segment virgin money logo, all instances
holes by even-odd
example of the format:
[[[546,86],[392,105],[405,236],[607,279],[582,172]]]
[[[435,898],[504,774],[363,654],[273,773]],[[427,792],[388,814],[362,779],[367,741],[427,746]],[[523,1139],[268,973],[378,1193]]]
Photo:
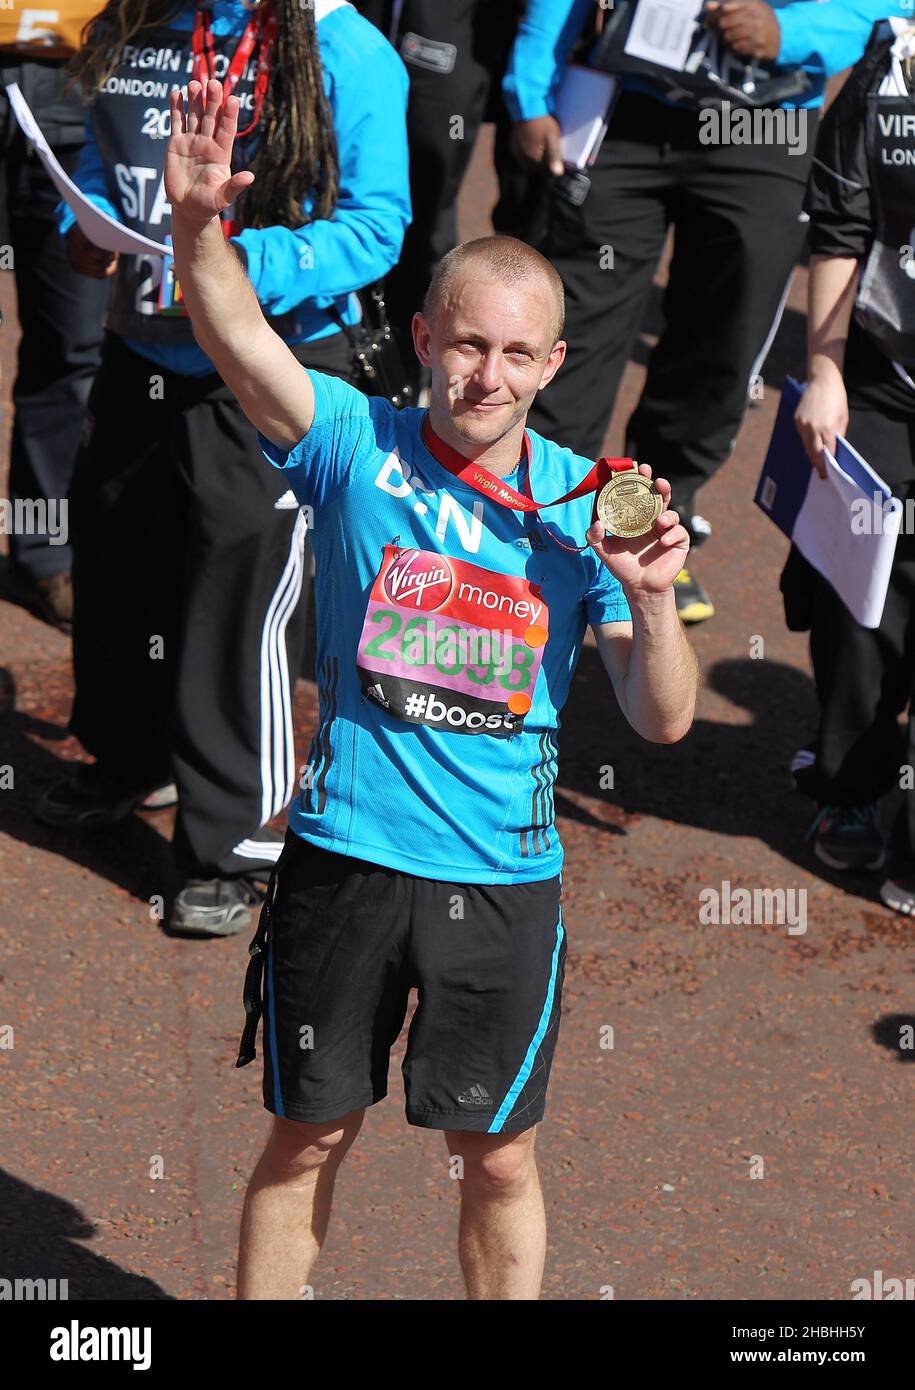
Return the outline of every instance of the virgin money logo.
[[[447,600],[453,588],[453,577],[446,559],[440,556],[412,549],[402,553],[391,565],[384,577],[383,586],[387,597],[392,601],[405,606],[412,606],[425,611],[433,611],[441,607]]]

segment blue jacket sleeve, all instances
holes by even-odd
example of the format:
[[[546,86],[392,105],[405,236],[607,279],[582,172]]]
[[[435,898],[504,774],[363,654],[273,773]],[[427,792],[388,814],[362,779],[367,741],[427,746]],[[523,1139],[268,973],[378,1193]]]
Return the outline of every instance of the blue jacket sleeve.
[[[360,15],[338,11],[322,23],[320,32],[340,165],[339,193],[335,213],[331,219],[319,219],[293,230],[279,226],[262,229],[244,229],[237,239],[247,255],[247,270],[261,305],[273,316],[289,312],[308,299],[325,305],[382,277],[398,260],[406,228],[411,220],[406,114],[409,83],[405,67],[392,47]],[[342,23],[325,49],[324,28],[338,18],[365,28],[344,33]]]
[[[121,220],[118,210],[109,199],[102,161],[92,130],[91,118],[87,118],[85,125],[85,142],[82,148],[78,167],[73,179],[79,189],[101,209],[119,221]],[[57,205],[56,213],[60,235],[65,236],[77,220],[68,205],[63,201]]]
[[[782,36],[778,60],[780,65],[790,66],[799,65],[810,71],[828,77],[857,62],[862,56],[874,23],[890,15],[913,15],[910,0],[819,0],[818,4],[809,0],[798,0],[775,10]]]
[[[595,0],[530,0],[511,53],[503,84],[505,103],[513,120],[527,120],[551,113],[553,97],[571,49],[583,29]]]

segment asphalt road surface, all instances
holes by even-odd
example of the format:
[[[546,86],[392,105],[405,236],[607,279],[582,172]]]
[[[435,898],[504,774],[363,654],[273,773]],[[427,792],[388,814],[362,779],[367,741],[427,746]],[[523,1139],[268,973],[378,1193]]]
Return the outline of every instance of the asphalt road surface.
[[[704,678],[693,732],[676,748],[644,746],[624,725],[592,647],[586,648],[564,718],[556,804],[567,853],[565,908],[569,953],[560,1041],[538,1149],[551,1233],[544,1299],[642,1299],[849,1299],[852,1279],[911,1275],[915,1227],[912,1205],[911,1053],[899,1050],[899,1026],[915,1014],[910,925],[880,907],[872,880],[826,874],[803,841],[813,810],[789,785],[787,762],[814,726],[815,706],[804,638],[786,632],[777,584],[786,544],[751,502],[785,370],[803,371],[803,271],[765,371],[765,397],[748,415],[734,456],[700,500],[715,529],[696,563],[719,614],[692,634]],[[72,691],[69,642],[10,602],[0,601],[0,663],[5,713],[0,763],[13,769],[14,787],[0,791],[0,1113],[0,1277],[68,1278],[70,1298],[223,1299],[232,1296],[236,1229],[244,1187],[266,1129],[258,1066],[235,1070],[247,937],[194,943],[166,938],[150,911],[149,898],[169,891],[169,813],[139,817],[94,838],[51,832],[34,821],[29,807],[78,748],[66,729]],[[405,1125],[400,1074],[403,1039],[392,1057],[389,1099],[370,1111],[359,1143],[341,1172],[329,1238],[312,1282],[318,1299],[456,1299],[464,1296],[455,1254],[458,1200],[442,1136]],[[700,894],[723,886],[806,893],[805,927],[703,923]],[[486,160],[485,133],[460,204],[465,235],[484,231],[493,196]],[[11,273],[1,274],[4,460],[15,331]],[[608,441],[616,447],[643,377],[647,335],[629,368]],[[315,721],[315,687],[301,681],[296,704],[301,762]]]

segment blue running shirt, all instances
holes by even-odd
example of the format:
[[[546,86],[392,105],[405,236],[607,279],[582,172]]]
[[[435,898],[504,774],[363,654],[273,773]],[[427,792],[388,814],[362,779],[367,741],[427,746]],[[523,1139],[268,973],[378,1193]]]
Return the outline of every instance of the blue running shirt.
[[[457,480],[427,449],[422,439],[423,409],[396,410],[386,399],[368,397],[340,380],[310,370],[316,401],[314,426],[288,454],[261,436],[265,456],[286,476],[309,521],[315,564],[319,722],[289,815],[292,831],[327,849],[423,877],[456,882],[496,884],[547,879],[561,870],[562,848],[553,823],[558,723],[587,626],[631,618],[621,586],[590,550],[572,554],[547,537],[546,526],[568,545],[581,545],[592,515],[591,495],[534,515],[510,511]],[[532,493],[539,501],[566,494],[587,472],[591,463],[530,432]],[[524,491],[526,460],[507,481]]]

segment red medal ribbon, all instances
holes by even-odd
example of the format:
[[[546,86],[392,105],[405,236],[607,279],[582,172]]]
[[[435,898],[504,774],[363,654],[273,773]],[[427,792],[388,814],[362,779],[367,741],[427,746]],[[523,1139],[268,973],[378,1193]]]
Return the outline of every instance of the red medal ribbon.
[[[277,28],[276,16],[271,7],[260,7],[247,24],[227,70],[225,85],[225,95],[232,94],[258,41],[260,45],[254,91],[254,115],[248,127],[238,133],[240,137],[249,134],[259,122],[265,97]],[[192,40],[193,63],[192,78],[204,85],[215,76],[215,54],[210,11],[202,7],[195,12]]]
[[[632,458],[601,458],[593,466],[584,479],[569,492],[550,502],[536,502],[532,496],[525,497],[490,471],[466,458],[448,445],[434,432],[427,415],[423,423],[423,436],[426,446],[439,463],[460,480],[501,505],[513,510],[535,512],[573,500],[590,492],[595,492],[607,482],[612,474],[633,469],[634,465]],[[531,457],[531,443],[529,433],[524,432],[524,448],[529,467]]]
[[[590,492],[596,493],[614,473],[631,470],[635,467],[633,459],[602,457],[596,462],[582,481],[566,494],[550,502],[538,502],[531,496],[525,496],[488,470],[466,458],[448,445],[434,432],[427,415],[422,426],[423,440],[430,453],[447,471],[491,500],[511,510],[533,513],[573,500]],[[529,473],[531,454],[531,439],[526,430],[524,436],[524,450],[528,468],[527,485],[530,489]],[[590,547],[570,547],[548,531],[555,543],[568,550],[583,551]]]

